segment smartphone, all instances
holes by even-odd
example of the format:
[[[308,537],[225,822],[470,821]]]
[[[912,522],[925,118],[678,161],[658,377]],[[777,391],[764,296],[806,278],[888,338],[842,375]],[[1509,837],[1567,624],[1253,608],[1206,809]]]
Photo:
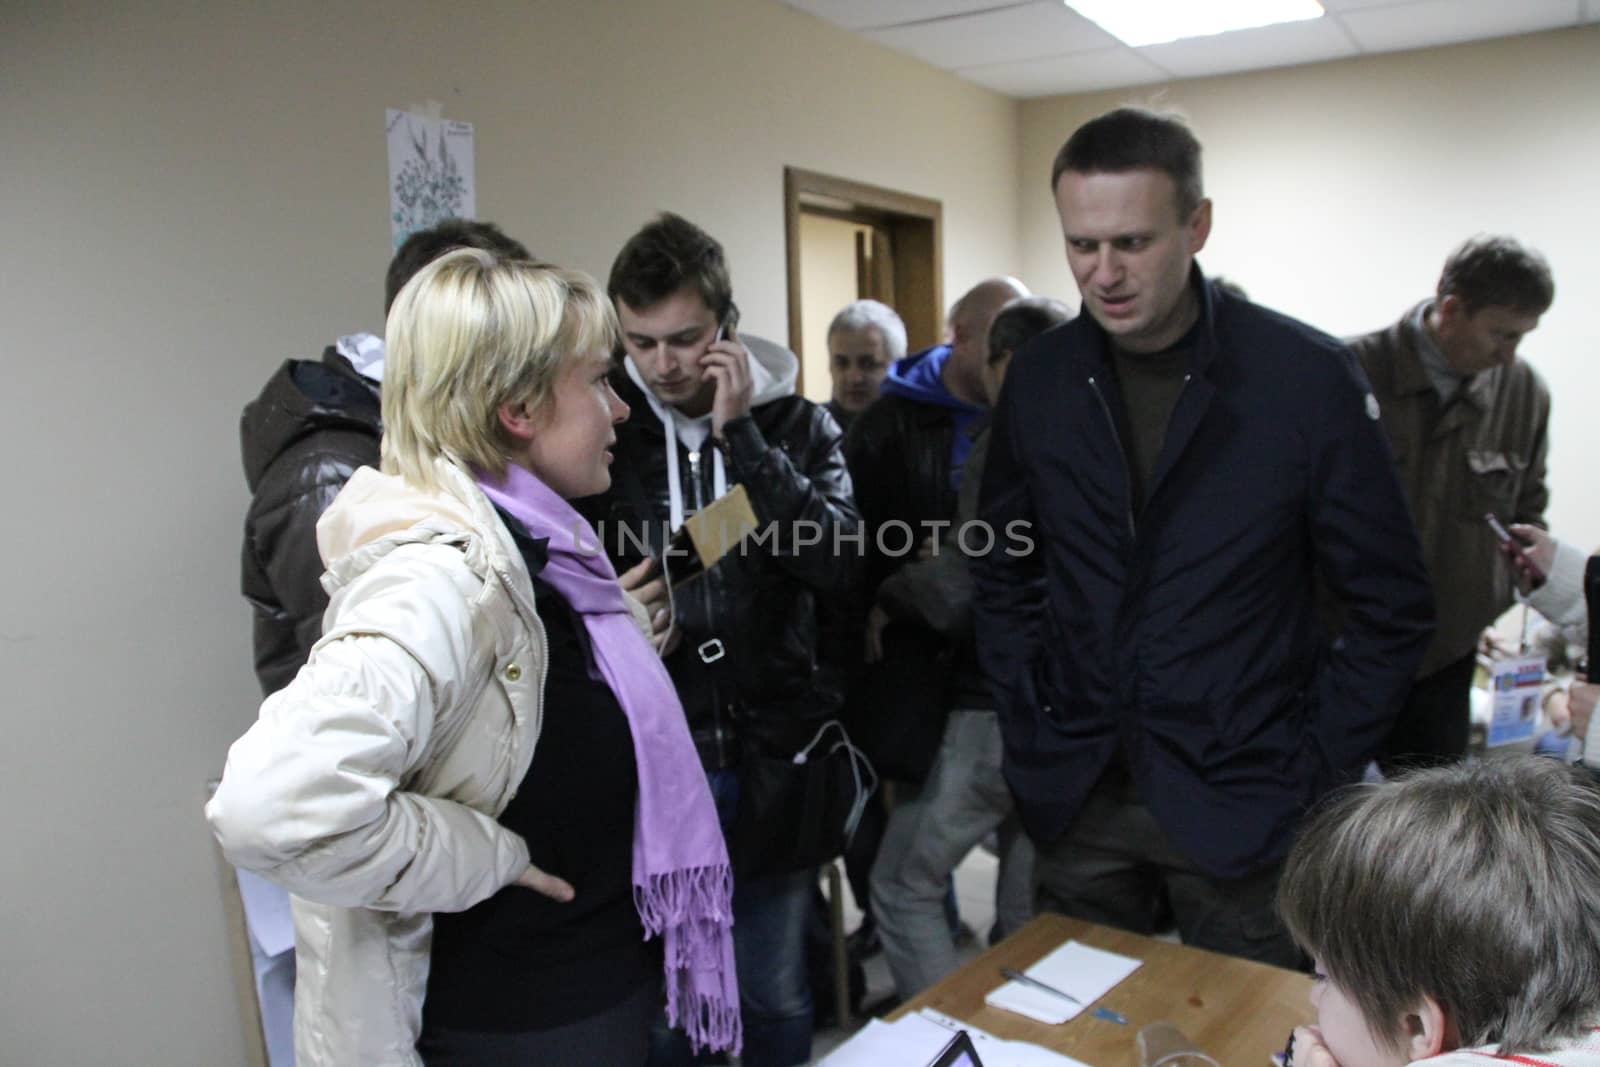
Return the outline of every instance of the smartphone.
[[[739,308],[730,301],[727,313],[719,324],[712,343],[719,342],[726,339],[731,331],[737,327],[739,320]]]
[[[1502,546],[1510,546],[1515,542],[1509,531],[1493,513],[1485,513],[1484,520]]]
[[[1541,584],[1547,578],[1542,569],[1526,553],[1524,543],[1519,539],[1515,538],[1500,520],[1492,513],[1485,513],[1484,519],[1501,546],[1512,549],[1527,568],[1535,585]]]

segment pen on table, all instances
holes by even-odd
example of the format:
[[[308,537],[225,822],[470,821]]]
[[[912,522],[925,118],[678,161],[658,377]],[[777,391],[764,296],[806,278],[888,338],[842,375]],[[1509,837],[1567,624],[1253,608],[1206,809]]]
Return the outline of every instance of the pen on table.
[[[1047,984],[1017,969],[1002,966],[1000,973],[1004,977],[1058,996],[1082,1007],[1084,1003],[1074,996]],[[1126,1017],[1107,1008],[1097,1006],[1088,1010],[1092,1016],[1124,1025],[1128,1024]]]

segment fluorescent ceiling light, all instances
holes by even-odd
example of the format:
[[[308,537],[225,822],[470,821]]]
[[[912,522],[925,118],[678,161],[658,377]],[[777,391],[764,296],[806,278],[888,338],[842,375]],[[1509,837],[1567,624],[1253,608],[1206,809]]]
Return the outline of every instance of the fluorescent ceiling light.
[[[1318,0],[1065,0],[1069,6],[1130,46],[1138,47],[1193,37],[1213,35],[1230,31],[1319,18],[1325,13]]]

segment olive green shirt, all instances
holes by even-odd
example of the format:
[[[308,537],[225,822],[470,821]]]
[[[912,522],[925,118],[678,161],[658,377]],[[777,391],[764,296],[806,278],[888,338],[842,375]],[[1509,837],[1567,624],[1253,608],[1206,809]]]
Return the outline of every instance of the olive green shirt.
[[[1193,347],[1188,334],[1178,344],[1156,353],[1132,354],[1113,346],[1112,357],[1119,388],[1123,399],[1128,432],[1126,444],[1131,496],[1136,514],[1142,511],[1161,451],[1173,410],[1188,378]]]

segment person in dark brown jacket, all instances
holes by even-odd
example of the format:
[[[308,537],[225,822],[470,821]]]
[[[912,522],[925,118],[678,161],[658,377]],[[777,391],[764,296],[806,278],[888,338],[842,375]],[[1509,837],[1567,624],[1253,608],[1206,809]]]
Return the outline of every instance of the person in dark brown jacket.
[[[242,413],[240,427],[242,461],[252,499],[244,523],[241,590],[254,609],[254,664],[264,696],[279,690],[293,678],[319,637],[327,598],[319,581],[324,570],[316,542],[316,521],[358,467],[378,465],[380,432],[379,394],[384,350],[382,338],[358,332],[327,346],[320,361],[286,360]],[[385,314],[400,289],[421,267],[453,248],[474,247],[517,259],[531,259],[526,248],[491,223],[452,218],[408,237],[391,259],[386,276]]]
[[[1545,527],[1549,392],[1534,368],[1516,358],[1518,346],[1553,302],[1554,284],[1545,258],[1508,237],[1478,237],[1465,242],[1447,259],[1434,298],[1414,307],[1394,325],[1351,342],[1371,383],[1415,519],[1438,606],[1438,628],[1380,758],[1382,768],[1453,761],[1466,753],[1469,733],[1469,697],[1480,633],[1513,603],[1514,577],[1484,516],[1491,513],[1503,523]]]

